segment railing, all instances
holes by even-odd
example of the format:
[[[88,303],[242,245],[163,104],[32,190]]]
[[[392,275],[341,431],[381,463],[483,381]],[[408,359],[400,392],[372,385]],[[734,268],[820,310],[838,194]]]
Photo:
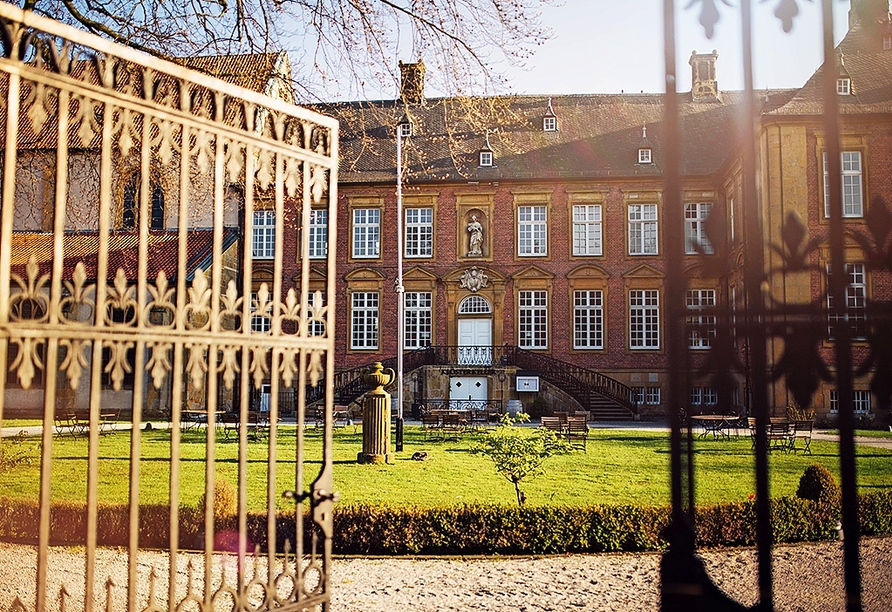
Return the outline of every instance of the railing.
[[[516,347],[506,346],[430,346],[405,353],[403,362],[404,374],[424,366],[463,367],[490,367],[495,363],[503,367],[511,366],[538,371],[543,378],[561,388],[588,409],[593,393],[608,399],[637,415],[638,410],[632,389],[620,382],[602,374],[565,361]],[[368,388],[361,378],[371,367],[371,363],[335,373],[333,388],[335,403],[345,405],[360,397]],[[307,389],[307,405],[320,401],[325,397],[326,390],[319,387]],[[385,369],[396,367],[396,357],[380,360]],[[393,380],[390,387],[396,384]]]
[[[457,411],[468,412],[474,414],[501,414],[503,411],[503,404],[502,400],[466,399],[426,399],[425,401],[417,403],[418,410],[422,415],[437,411]]]
[[[538,371],[540,377],[556,385],[572,396],[587,409],[593,392],[611,400],[632,412],[634,416],[638,414],[638,406],[631,388],[616,380],[597,372],[560,360],[524,349],[513,347],[511,352],[513,356],[509,361],[522,369]]]

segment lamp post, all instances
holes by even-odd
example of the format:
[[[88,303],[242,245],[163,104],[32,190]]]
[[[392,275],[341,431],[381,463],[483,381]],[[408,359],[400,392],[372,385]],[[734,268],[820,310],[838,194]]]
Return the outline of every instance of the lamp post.
[[[398,331],[397,378],[398,398],[396,424],[396,441],[395,448],[396,452],[403,452],[403,427],[404,423],[403,410],[404,400],[403,396],[404,376],[403,356],[405,340],[404,336],[405,324],[405,290],[403,284],[403,221],[402,198],[402,142],[405,132],[412,127],[405,113],[397,125],[396,134],[396,166],[397,222],[397,245],[398,249],[397,260],[397,275],[395,285],[398,301]]]

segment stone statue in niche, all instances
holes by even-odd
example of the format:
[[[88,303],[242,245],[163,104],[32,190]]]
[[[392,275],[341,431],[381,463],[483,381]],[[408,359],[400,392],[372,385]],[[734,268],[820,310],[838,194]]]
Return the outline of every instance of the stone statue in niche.
[[[471,218],[467,225],[467,231],[469,235],[469,247],[466,256],[478,256],[482,255],[483,235],[483,227],[476,215],[471,215]]]
[[[460,286],[467,289],[472,292],[476,292],[479,290],[488,286],[488,276],[475,266],[464,272],[460,278]]]

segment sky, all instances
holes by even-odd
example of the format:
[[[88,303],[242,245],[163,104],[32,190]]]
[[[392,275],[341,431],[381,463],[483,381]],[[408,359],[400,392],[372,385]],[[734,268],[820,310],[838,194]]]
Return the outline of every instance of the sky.
[[[658,93],[663,92],[663,41],[661,0],[558,0],[559,6],[542,8],[542,23],[553,30],[553,37],[541,46],[527,62],[527,69],[503,68],[517,94],[550,94],[643,92]],[[790,33],[783,33],[781,21],[772,15],[780,0],[752,0],[754,65],[754,85],[756,89],[801,87],[822,63],[822,32],[821,0],[798,0],[799,14]],[[712,39],[707,39],[699,22],[700,1],[676,0],[678,18],[676,22],[678,91],[690,91],[691,71],[688,62],[692,51],[707,53],[715,50],[719,53],[716,68],[719,89],[741,91],[744,87],[739,0],[715,0],[721,15]],[[846,33],[849,0],[834,0],[835,43]]]

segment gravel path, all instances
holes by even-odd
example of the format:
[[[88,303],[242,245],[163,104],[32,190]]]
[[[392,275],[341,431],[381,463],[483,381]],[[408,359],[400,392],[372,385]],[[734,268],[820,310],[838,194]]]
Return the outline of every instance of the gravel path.
[[[334,559],[331,578],[334,612],[430,612],[475,610],[525,612],[580,610],[617,612],[659,609],[658,577],[660,554],[606,554],[602,555],[569,555],[537,558],[433,559],[370,558]],[[777,612],[844,611],[841,542],[780,546],[774,551],[775,601]],[[707,572],[723,590],[740,602],[751,606],[756,600],[756,557],[754,549],[725,549],[702,553]],[[887,612],[892,608],[892,538],[862,539],[862,571],[864,612]],[[18,595],[30,611],[33,607],[35,577],[33,548],[0,543],[0,609],[7,610]],[[49,593],[57,593],[63,583],[70,597],[67,609],[82,609],[83,551],[53,548],[49,565]],[[105,608],[105,582],[109,576],[114,584],[112,609],[125,610],[126,556],[119,550],[97,551],[97,610]],[[156,606],[166,607],[167,579],[167,557],[161,553],[140,552],[138,567],[140,609],[148,602],[149,576],[155,568]],[[189,560],[194,564],[193,589],[200,589],[203,558],[199,555],[180,555],[177,575],[180,597],[187,591]],[[59,610],[58,594],[48,596],[49,610]],[[227,582],[234,574],[234,559],[226,558]],[[221,575],[218,568],[212,581],[218,586]],[[259,567],[261,579],[266,571]]]

